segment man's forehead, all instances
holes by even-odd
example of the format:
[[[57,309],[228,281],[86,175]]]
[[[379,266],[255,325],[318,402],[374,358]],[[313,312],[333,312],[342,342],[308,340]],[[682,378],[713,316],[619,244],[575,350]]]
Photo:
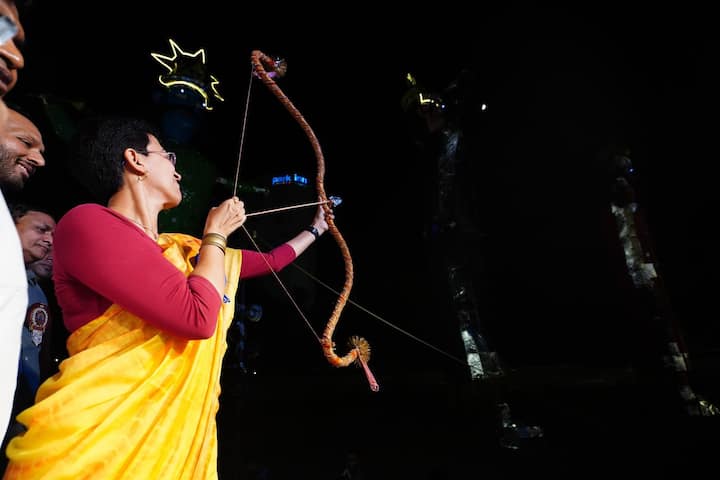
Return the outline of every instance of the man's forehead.
[[[22,124],[33,123],[27,117],[16,110],[11,108],[7,108],[7,120],[9,124]]]
[[[8,108],[7,118],[5,124],[5,130],[15,133],[19,131],[26,132],[32,132],[34,136],[41,137],[39,130],[31,120],[13,109]]]
[[[27,219],[28,221],[41,222],[46,224],[50,226],[54,226],[55,222],[52,216],[44,212],[34,210],[30,210],[20,219]]]

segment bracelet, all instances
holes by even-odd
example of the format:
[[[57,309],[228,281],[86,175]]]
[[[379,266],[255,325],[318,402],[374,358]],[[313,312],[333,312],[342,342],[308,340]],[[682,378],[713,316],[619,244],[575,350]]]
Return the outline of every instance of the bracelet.
[[[226,245],[227,241],[226,237],[218,233],[208,233],[203,236],[203,241],[208,240],[213,240],[218,242],[222,244],[222,245]]]
[[[217,247],[218,248],[225,254],[225,246],[218,242],[211,240],[203,240],[201,244],[201,246],[212,245]]]
[[[310,225],[310,226],[304,228],[304,231],[307,231],[311,233],[316,238],[314,239],[318,239],[320,235],[319,231],[314,226]]]
[[[217,247],[222,250],[223,253],[225,253],[227,239],[223,235],[216,233],[208,233],[203,236],[201,243],[201,246],[206,245],[212,245]]]

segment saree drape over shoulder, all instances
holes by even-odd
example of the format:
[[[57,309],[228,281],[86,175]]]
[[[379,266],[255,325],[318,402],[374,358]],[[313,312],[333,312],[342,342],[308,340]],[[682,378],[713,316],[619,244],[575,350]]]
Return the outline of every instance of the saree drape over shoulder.
[[[17,418],[29,428],[26,433],[13,439],[6,450],[11,461],[3,479],[45,479],[139,479],[146,480],[177,479],[200,480],[217,478],[217,435],[215,419],[219,404],[221,366],[226,347],[226,333],[234,314],[235,298],[242,260],[241,251],[228,248],[225,255],[226,285],[225,298],[220,311],[215,334],[209,339],[187,340],[162,332],[114,304],[102,315],[72,333],[68,340],[69,357],[60,364],[59,373],[42,384],[38,392],[35,405],[21,413]],[[188,276],[193,271],[192,260],[199,251],[199,239],[179,234],[163,234],[159,240],[165,257]]]

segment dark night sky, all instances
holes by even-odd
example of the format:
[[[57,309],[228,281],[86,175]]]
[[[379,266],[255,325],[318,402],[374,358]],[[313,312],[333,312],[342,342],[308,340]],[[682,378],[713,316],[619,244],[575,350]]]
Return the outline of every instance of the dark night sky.
[[[24,18],[28,37],[26,66],[15,94],[43,94],[54,101],[82,101],[97,110],[142,112],[156,116],[161,107],[152,102],[160,69],[149,52],[169,53],[168,37],[187,51],[205,48],[210,72],[220,79],[220,91],[227,100],[206,116],[206,137],[194,147],[209,154],[220,171],[234,175],[253,48],[288,59],[289,71],[281,86],[316,131],[327,159],[326,189],[344,198],[336,220],[352,251],[357,276],[352,298],[370,310],[441,349],[462,356],[443,291],[445,278],[435,269],[439,253],[423,234],[428,227],[428,165],[413,144],[419,124],[401,110],[405,72],[412,72],[429,91],[441,92],[463,75],[459,98],[468,140],[473,211],[481,233],[468,261],[484,289],[483,308],[488,336],[507,363],[517,366],[532,364],[622,365],[633,345],[627,283],[609,209],[607,151],[617,145],[629,146],[638,174],[638,189],[676,309],[700,351],[717,351],[720,332],[701,312],[710,306],[708,285],[715,261],[709,251],[709,205],[714,196],[708,171],[713,155],[709,148],[710,124],[699,117],[706,114],[717,83],[707,14],[688,6],[681,10],[655,6],[647,12],[604,3],[594,7],[538,7],[513,2],[503,7],[473,6],[473,12],[444,2],[431,10],[402,10],[395,14],[364,3],[323,10],[274,11],[224,2],[87,2],[36,1]],[[297,126],[260,83],[253,85],[240,177],[261,185],[270,175],[296,171],[312,178],[315,158]],[[374,361],[381,372],[448,363],[445,358],[348,306],[338,343],[348,334],[363,334],[374,346]],[[301,318],[280,318],[274,326],[264,325],[267,357],[306,356],[321,371],[324,362]],[[328,238],[317,254],[317,274],[335,286],[343,270]],[[40,192],[64,177],[50,144],[48,166],[30,190]],[[311,216],[309,212],[290,215],[287,224],[303,226]],[[318,318],[334,302],[318,292]],[[46,195],[47,204],[58,206],[55,196]],[[59,204],[74,202],[70,192]],[[266,368],[294,368],[283,363]],[[257,210],[248,197],[247,211]]]
[[[525,462],[467,443],[468,435],[493,434],[492,416],[478,414],[493,383],[481,384],[479,396],[467,395],[467,368],[352,306],[346,307],[335,336],[340,355],[349,334],[365,336],[373,348],[371,366],[381,384],[381,394],[370,393],[359,370],[330,368],[307,326],[269,278],[246,282],[247,303],[263,303],[264,319],[247,327],[260,355],[253,365],[259,375],[228,380],[221,411],[221,457],[230,472],[243,459],[241,448],[269,461],[309,464],[322,455],[339,460],[346,449],[361,448],[390,478],[430,478],[428,465],[446,463],[448,471],[471,464],[475,479],[492,465],[533,470],[540,461],[555,478],[590,478],[576,472],[599,467],[598,458],[615,476],[619,470],[650,478],[647,468],[655,463],[659,476],[694,443],[657,420],[664,413],[652,394],[633,403],[626,367],[643,359],[652,348],[653,326],[639,316],[610,209],[609,151],[621,146],[629,148],[636,171],[637,198],[645,213],[673,310],[684,329],[695,364],[716,385],[720,334],[712,303],[718,258],[711,249],[716,189],[710,166],[716,161],[716,17],[691,3],[630,9],[627,2],[542,7],[532,3],[437,2],[431,9],[360,2],[285,10],[268,3],[145,1],[101,2],[35,1],[23,18],[27,30],[26,67],[8,100],[42,94],[51,109],[82,103],[92,111],[140,113],[157,118],[164,111],[153,99],[161,69],[149,52],[169,53],[168,37],[188,52],[203,48],[226,101],[202,119],[202,134],[179,150],[178,168],[186,180],[200,175],[191,169],[194,155],[206,156],[222,175],[233,178],[243,121],[253,48],[288,59],[288,74],[279,84],[316,132],[328,163],[324,186],[331,195],[340,195],[345,202],[335,210],[356,267],[351,299],[403,330],[456,357],[463,355],[444,272],[442,239],[428,234],[436,170],[427,150],[416,148],[415,141],[425,137],[419,119],[400,108],[409,71],[429,90],[450,99],[452,118],[460,119],[465,138],[462,182],[475,233],[469,237],[465,264],[478,295],[483,333],[512,373],[504,384],[516,415],[546,428],[548,443],[558,454]],[[265,186],[270,176],[294,171],[313,178],[316,160],[298,126],[258,81],[253,84],[240,172],[241,182]],[[26,192],[60,214],[83,197],[64,172],[62,133],[46,134],[48,163]],[[336,299],[291,268],[281,273],[307,308],[311,325],[319,334]],[[324,238],[300,260],[302,265],[336,289],[342,282],[342,262],[331,238]],[[300,211],[247,223],[265,242],[278,243],[308,223],[311,211]],[[271,193],[270,202],[313,198],[315,193]],[[262,210],[268,199],[258,195],[245,195],[247,211]],[[287,478],[331,478],[294,471]],[[211,193],[217,199],[228,193],[216,184]],[[624,458],[632,463],[622,470],[613,467]],[[311,433],[334,441],[313,442]],[[416,476],[402,469],[415,462]]]

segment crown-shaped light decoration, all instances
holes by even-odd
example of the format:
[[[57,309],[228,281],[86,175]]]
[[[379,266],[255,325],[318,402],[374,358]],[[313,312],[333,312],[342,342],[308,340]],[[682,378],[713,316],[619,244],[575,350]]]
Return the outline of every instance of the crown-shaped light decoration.
[[[202,98],[202,107],[209,111],[214,109],[210,104],[210,100],[214,98],[220,101],[224,101],[216,89],[219,83],[216,77],[210,74],[207,69],[204,49],[200,49],[193,53],[184,52],[173,39],[168,39],[172,50],[172,56],[163,55],[158,53],[151,53],[152,57],[167,69],[167,73],[159,76],[159,83],[169,89],[182,88],[186,87],[199,94]]]

